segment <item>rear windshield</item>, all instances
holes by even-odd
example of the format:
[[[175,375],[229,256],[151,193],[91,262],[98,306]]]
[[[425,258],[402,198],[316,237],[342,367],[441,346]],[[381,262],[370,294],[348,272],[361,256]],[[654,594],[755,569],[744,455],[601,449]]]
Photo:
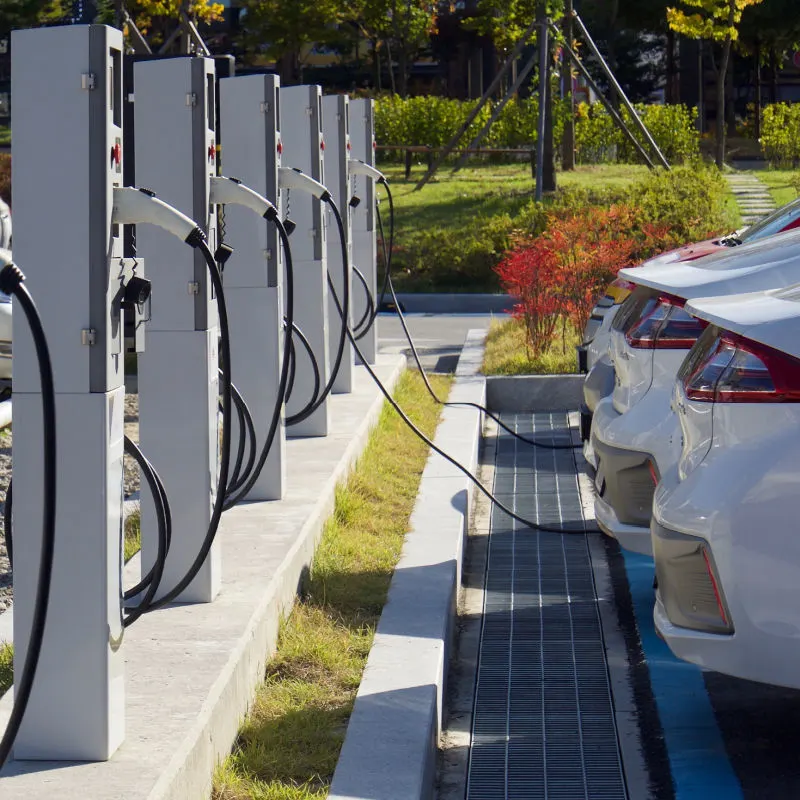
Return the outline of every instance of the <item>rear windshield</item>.
[[[739,238],[742,243],[775,234],[783,230],[800,216],[800,197],[798,199],[770,213],[744,231]]]
[[[656,303],[659,293],[654,290],[644,287],[637,287],[622,304],[613,321],[612,328],[623,333],[627,332],[635,323],[652,310]]]

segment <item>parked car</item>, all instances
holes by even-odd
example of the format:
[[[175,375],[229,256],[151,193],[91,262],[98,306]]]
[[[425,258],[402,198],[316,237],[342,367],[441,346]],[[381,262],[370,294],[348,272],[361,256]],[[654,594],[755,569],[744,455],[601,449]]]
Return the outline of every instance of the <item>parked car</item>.
[[[582,345],[578,347],[580,371],[588,372],[584,387],[584,402],[581,415],[581,431],[583,440],[587,443],[584,454],[591,464],[595,466],[595,459],[590,443],[591,418],[598,402],[613,391],[614,379],[613,370],[607,355],[608,340],[615,314],[635,286],[629,281],[619,278],[610,285],[593,310],[584,332]],[[762,239],[780,232],[800,227],[800,198],[777,209],[743,231],[726,236],[680,247],[644,262],[641,266],[659,266],[694,261],[722,250]]]
[[[797,518],[797,486],[800,479],[800,283],[782,290],[691,301],[685,310],[710,323],[682,365],[673,389],[673,401],[683,438],[680,459],[662,475],[653,503],[652,537],[657,579],[654,619],[657,630],[677,657],[716,671],[754,681],[800,689],[800,618],[796,603],[800,576],[800,545],[795,527]]]
[[[12,363],[12,305],[10,297],[0,291],[0,392],[10,387]],[[9,206],[0,198],[0,248],[10,250],[12,245],[12,235],[11,214]]]
[[[615,374],[615,385],[611,395],[602,399],[595,409],[590,438],[596,462],[596,487],[595,512],[599,527],[626,548],[641,553],[651,553],[650,521],[653,493],[661,475],[677,461],[681,448],[680,427],[669,406],[673,382],[686,355],[702,333],[707,323],[691,315],[684,307],[686,299],[778,288],[800,281],[800,231],[791,231],[690,263],[622,270],[621,276],[638,284],[614,319],[608,351]]]

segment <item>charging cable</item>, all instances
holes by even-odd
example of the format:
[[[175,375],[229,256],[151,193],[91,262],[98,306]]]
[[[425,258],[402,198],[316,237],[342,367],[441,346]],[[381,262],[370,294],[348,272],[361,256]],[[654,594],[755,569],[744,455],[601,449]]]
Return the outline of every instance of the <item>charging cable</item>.
[[[285,257],[285,282],[286,304],[285,324],[287,332],[284,337],[281,368],[276,399],[272,412],[266,438],[257,462],[244,481],[237,483],[226,497],[224,508],[227,509],[235,505],[247,495],[256,483],[265,465],[280,424],[284,399],[286,394],[291,366],[292,331],[294,322],[294,275],[292,257],[287,229],[279,217],[278,211],[274,204],[235,178],[220,176],[211,177],[210,202],[221,205],[234,204],[246,207],[276,226]]]
[[[391,263],[394,235],[394,203],[388,180],[383,176],[377,181],[386,189],[390,212],[390,233],[388,251],[380,210],[376,203],[376,217],[381,238],[385,272],[383,289],[377,307],[382,307],[385,290],[389,290],[406,339],[409,344],[412,355],[422,377],[427,390],[436,403],[443,406],[473,407],[479,410],[494,421],[498,426],[517,439],[535,447],[552,450],[573,450],[581,446],[573,444],[558,444],[532,439],[518,433],[505,424],[499,417],[480,404],[467,402],[447,402],[438,397],[429,380],[420,358],[395,291],[391,275]]]
[[[319,396],[300,411],[286,418],[287,426],[294,425],[306,419],[319,408],[331,392],[342,363],[347,339],[347,328],[350,310],[350,284],[348,272],[349,258],[345,255],[343,262],[344,280],[343,298],[342,303],[344,316],[337,344],[337,348],[329,379]],[[327,188],[322,184],[296,168],[279,167],[279,189],[294,189],[307,192],[328,205],[331,209],[336,222],[343,250],[346,255],[346,239],[341,215]],[[330,285],[330,275],[328,281]]]
[[[203,541],[194,561],[184,576],[174,587],[158,599],[151,602],[147,612],[160,608],[176,599],[192,582],[200,570],[212,547],[224,508],[230,468],[232,416],[231,354],[228,316],[224,290],[219,269],[202,230],[193,220],[157,198],[152,190],[129,187],[115,187],[111,223],[122,224],[152,223],[172,233],[200,252],[206,262],[216,300],[220,327],[220,360],[223,377],[221,391],[222,397],[223,423],[220,464],[215,497],[210,521]]]
[[[0,769],[8,759],[26,711],[39,661],[45,631],[51,586],[54,551],[55,547],[57,478],[56,471],[57,452],[55,395],[52,364],[41,318],[30,294],[24,284],[25,276],[12,262],[10,252],[0,252],[0,261],[3,265],[0,275],[0,290],[16,298],[31,329],[39,369],[43,420],[43,501],[42,536],[37,585],[30,632],[25,660],[15,682],[13,708],[5,731],[0,742]]]
[[[588,528],[583,521],[583,530],[575,531],[563,526],[559,527],[540,524],[519,515],[503,503],[490,491],[483,484],[470,470],[438,446],[420,430],[406,414],[377,376],[360,350],[358,343],[351,329],[346,323],[346,317],[329,274],[328,283],[337,311],[342,319],[347,336],[357,356],[386,399],[405,423],[425,444],[464,474],[491,502],[513,519],[530,528],[539,532],[566,533],[577,533],[602,532],[597,528]],[[429,386],[429,391],[436,402],[444,406],[473,407],[485,413],[494,419],[494,415],[488,414],[482,406],[472,403],[446,403],[441,401]],[[342,244],[343,252],[347,246]],[[424,372],[420,369],[425,380]]]

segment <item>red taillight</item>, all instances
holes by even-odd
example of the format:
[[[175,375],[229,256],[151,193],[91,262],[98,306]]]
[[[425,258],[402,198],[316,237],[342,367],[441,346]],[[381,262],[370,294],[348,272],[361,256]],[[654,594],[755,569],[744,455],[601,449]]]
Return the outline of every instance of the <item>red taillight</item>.
[[[648,463],[648,470],[654,486],[658,486],[659,480],[654,463],[648,459],[647,465]]]
[[[729,624],[717,583],[716,577],[712,568],[708,554],[704,547],[702,551],[704,561],[710,582],[712,587],[720,617],[725,626],[728,628]]]
[[[695,343],[706,327],[707,323],[694,317],[684,310],[684,300],[662,293],[654,304],[648,304],[642,317],[628,329],[625,335],[626,340],[631,347],[639,349],[690,349]]]
[[[689,373],[682,376],[683,387],[688,399],[704,402],[739,403],[782,402],[800,402],[800,360],[761,344],[731,333],[720,335],[701,361]]]

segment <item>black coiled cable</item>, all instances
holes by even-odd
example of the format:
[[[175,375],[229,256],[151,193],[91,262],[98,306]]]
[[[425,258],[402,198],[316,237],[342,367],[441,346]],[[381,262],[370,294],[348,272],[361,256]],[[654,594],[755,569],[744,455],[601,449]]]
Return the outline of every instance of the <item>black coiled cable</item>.
[[[13,708],[0,744],[0,769],[4,765],[9,756],[26,711],[39,661],[45,631],[51,586],[56,527],[57,453],[55,393],[52,364],[43,325],[34,301],[24,285],[24,275],[15,265],[9,264],[0,271],[0,290],[17,298],[30,327],[35,347],[40,376],[43,424],[43,497],[42,538],[37,585],[30,634],[24,663],[15,680]]]
[[[337,345],[336,355],[333,361],[330,375],[325,387],[314,402],[307,405],[305,409],[286,418],[287,426],[295,425],[311,416],[322,404],[331,392],[342,362],[348,335],[348,323],[350,308],[349,258],[347,254],[347,242],[342,218],[339,209],[330,194],[326,192],[320,199],[330,207],[336,223],[344,256],[343,261],[344,280],[343,285],[342,313],[344,314]],[[329,273],[327,277],[329,287],[333,286]]]

